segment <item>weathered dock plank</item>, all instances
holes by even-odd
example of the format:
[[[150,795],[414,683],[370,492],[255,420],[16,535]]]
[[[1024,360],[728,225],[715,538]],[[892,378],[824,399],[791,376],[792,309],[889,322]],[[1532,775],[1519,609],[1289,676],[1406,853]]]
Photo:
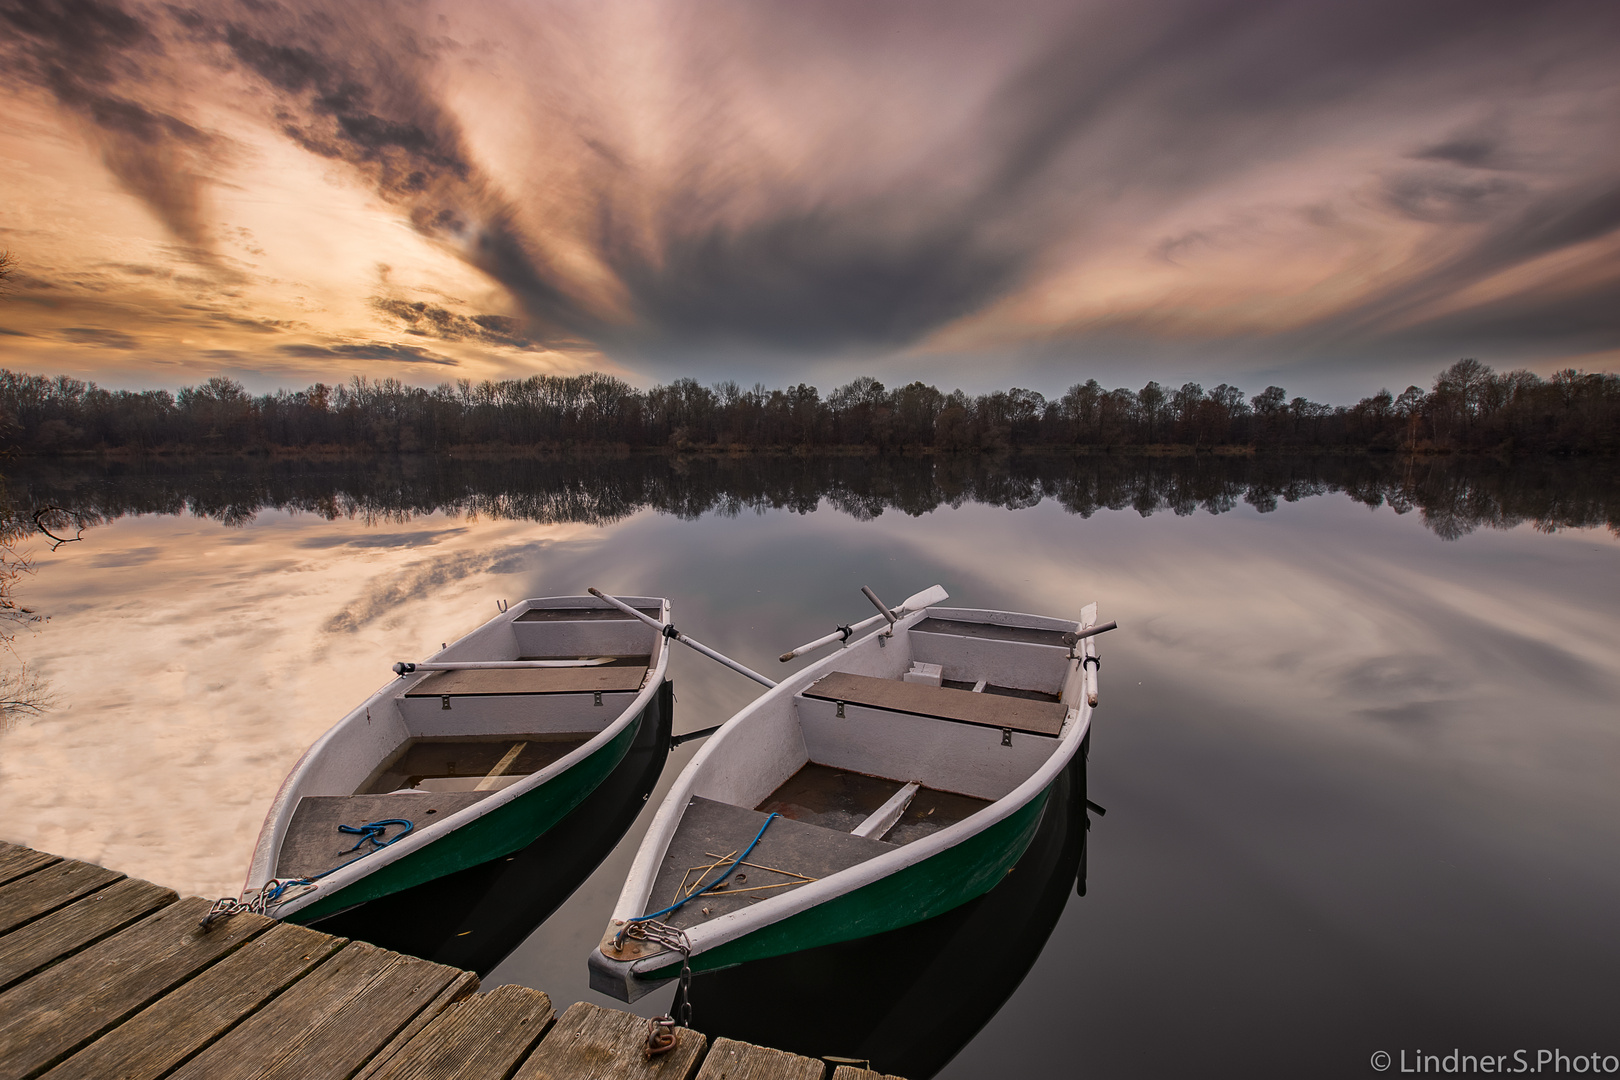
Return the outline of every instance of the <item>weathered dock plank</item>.
[[[210,906],[206,900],[190,897],[162,909],[113,936],[0,993],[0,1080],[21,1080],[66,1057],[186,979],[273,924],[261,916],[239,915],[204,932],[197,925]]]
[[[412,1020],[357,1074],[354,1080],[368,1080],[383,1068],[395,1054],[401,1050],[442,1011],[472,994],[479,988],[479,978],[472,972],[462,971]]]
[[[221,1035],[345,944],[345,940],[286,923],[273,927],[149,1006],[45,1074],[48,1080],[100,1080],[111,1076],[124,1080],[155,1080]]]
[[[0,842],[0,884],[4,884],[14,879],[33,872],[52,863],[59,861],[59,857],[19,845]]]
[[[178,900],[176,892],[139,879],[126,878],[57,911],[0,937],[0,992],[56,960],[70,955],[124,928],[155,910]]]
[[[548,996],[542,992],[515,985],[505,985],[457,1003],[433,1019],[399,1053],[392,1056],[372,1075],[377,1080],[504,1080],[547,1031],[556,1017]]]
[[[826,1068],[825,1062],[782,1051],[760,1047],[723,1037],[714,1040],[695,1080],[823,1080]]]
[[[174,1080],[266,1080],[277,1078],[350,1077],[384,1047],[459,974],[458,970],[383,950],[363,942],[353,942],[174,1073]]]
[[[123,875],[99,866],[74,860],[62,860],[0,886],[0,935],[10,931],[40,916],[70,903],[123,877]]]
[[[902,1080],[902,1078],[870,1070],[848,1065],[839,1065],[833,1072],[830,1080]]]
[[[640,1080],[688,1080],[693,1076],[706,1047],[706,1037],[692,1029],[677,1029],[677,1046],[665,1053],[648,1059],[643,1052],[646,1042],[647,1022],[639,1017],[581,1002],[569,1007],[514,1076],[514,1080],[617,1080],[636,1077]]]

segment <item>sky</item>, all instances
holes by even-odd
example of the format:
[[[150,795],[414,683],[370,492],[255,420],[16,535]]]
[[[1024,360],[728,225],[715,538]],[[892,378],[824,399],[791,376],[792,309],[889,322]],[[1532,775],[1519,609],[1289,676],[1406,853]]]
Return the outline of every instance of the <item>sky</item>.
[[[1610,2],[1145,0],[1139,3],[624,0],[580,2],[0,0],[0,245],[16,263],[0,308],[0,367],[92,379],[112,388],[176,387],[227,374],[258,390],[367,376],[419,384],[602,370],[644,387],[680,377],[830,388],[859,375],[979,391],[1017,385],[1057,394],[1075,381],[1270,384],[1333,402],[1420,383],[1464,355],[1504,368],[1620,370],[1620,6]]]

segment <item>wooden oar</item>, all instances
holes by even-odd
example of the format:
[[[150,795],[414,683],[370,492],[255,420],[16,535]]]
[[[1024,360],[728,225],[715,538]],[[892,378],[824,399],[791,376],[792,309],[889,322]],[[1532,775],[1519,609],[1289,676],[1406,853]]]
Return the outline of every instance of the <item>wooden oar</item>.
[[[663,636],[673,639],[769,688],[776,687],[775,682],[678,631],[672,624],[662,623],[649,617],[615,597],[603,593],[591,586],[589,593],[657,629]]]
[[[556,660],[472,661],[424,662],[420,663],[402,662],[395,663],[392,668],[400,676],[419,671],[443,671],[562,668],[600,666],[613,663],[614,657]]]
[[[898,608],[891,612],[882,606],[870,589],[863,586],[863,592],[879,606],[882,613],[852,625],[839,627],[835,632],[815,640],[783,654],[779,657],[780,662],[788,662],[799,656],[836,641],[847,642],[855,634],[886,620],[893,622],[894,618],[921,610],[947,599],[949,595],[943,587],[937,584],[907,598]]]
[[[716,725],[707,728],[672,736],[669,741],[668,746],[671,750],[687,742],[707,737],[716,733],[722,725]]]

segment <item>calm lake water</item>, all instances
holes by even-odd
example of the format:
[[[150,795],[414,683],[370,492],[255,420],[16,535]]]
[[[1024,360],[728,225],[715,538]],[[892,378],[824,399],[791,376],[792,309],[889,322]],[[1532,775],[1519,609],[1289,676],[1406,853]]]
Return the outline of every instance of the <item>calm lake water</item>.
[[[417,658],[494,616],[496,600],[601,589],[671,597],[679,627],[761,671],[783,671],[776,654],[868,612],[861,584],[894,601],[938,581],[958,604],[1074,617],[1089,600],[1122,628],[1102,639],[1101,695],[1086,773],[1071,776],[1070,810],[1089,798],[1108,812],[1053,820],[1024,864],[978,908],[867,950],[829,951],[797,969],[738,971],[694,988],[695,1026],[711,1034],[757,1034],[767,1021],[738,1000],[781,1002],[778,1046],[856,1058],[911,1076],[1369,1075],[1374,1051],[1477,1054],[1620,1052],[1620,539],[1620,490],[1613,465],[1211,459],[972,462],[662,459],[521,461],[180,462],[114,466],[13,462],[8,479],[15,504],[60,507],[87,526],[78,544],[30,543],[40,565],[23,598],[51,619],[18,648],[52,683],[58,707],[0,733],[0,837],[91,860],[205,896],[237,892],[266,805],[304,747],[389,677],[390,662]],[[671,752],[639,817],[586,880],[484,980],[538,986],[560,1004],[591,999],[584,966],[652,811],[696,745]],[[683,649],[672,658],[677,733],[716,724],[754,696],[757,686]],[[795,994],[819,979],[831,989],[802,1011]],[[482,901],[522,913],[522,888]],[[668,1007],[668,990],[637,1003],[644,1014]]]

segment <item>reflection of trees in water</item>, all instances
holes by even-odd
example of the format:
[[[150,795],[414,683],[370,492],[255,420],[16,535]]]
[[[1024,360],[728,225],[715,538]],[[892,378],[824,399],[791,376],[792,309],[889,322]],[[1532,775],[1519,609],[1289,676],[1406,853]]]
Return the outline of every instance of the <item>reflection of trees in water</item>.
[[[0,480],[0,731],[4,731],[18,716],[37,715],[54,705],[50,685],[15,652],[17,634],[42,622],[44,617],[19,602],[17,592],[22,578],[36,571],[29,552],[18,546],[26,540],[30,528],[23,522],[32,521],[34,529],[42,531],[52,523],[41,513],[22,518],[12,511],[4,486]]]
[[[1285,503],[1339,491],[1368,506],[1420,512],[1426,525],[1444,539],[1456,539],[1482,526],[1504,528],[1527,521],[1544,530],[1605,525],[1620,534],[1620,466],[1606,460],[1561,461],[1377,457],[1068,457],[728,456],[650,456],[469,459],[418,456],[349,458],[333,461],[251,459],[16,462],[9,479],[19,524],[38,506],[62,506],[77,525],[91,525],[134,513],[191,514],[241,526],[265,508],[395,525],[432,512],[505,520],[609,524],[646,508],[686,519],[780,508],[804,514],[824,504],[864,521],[892,510],[914,515],[971,502],[1016,509],[1050,500],[1085,518],[1100,510],[1221,514],[1246,504],[1265,514]]]

